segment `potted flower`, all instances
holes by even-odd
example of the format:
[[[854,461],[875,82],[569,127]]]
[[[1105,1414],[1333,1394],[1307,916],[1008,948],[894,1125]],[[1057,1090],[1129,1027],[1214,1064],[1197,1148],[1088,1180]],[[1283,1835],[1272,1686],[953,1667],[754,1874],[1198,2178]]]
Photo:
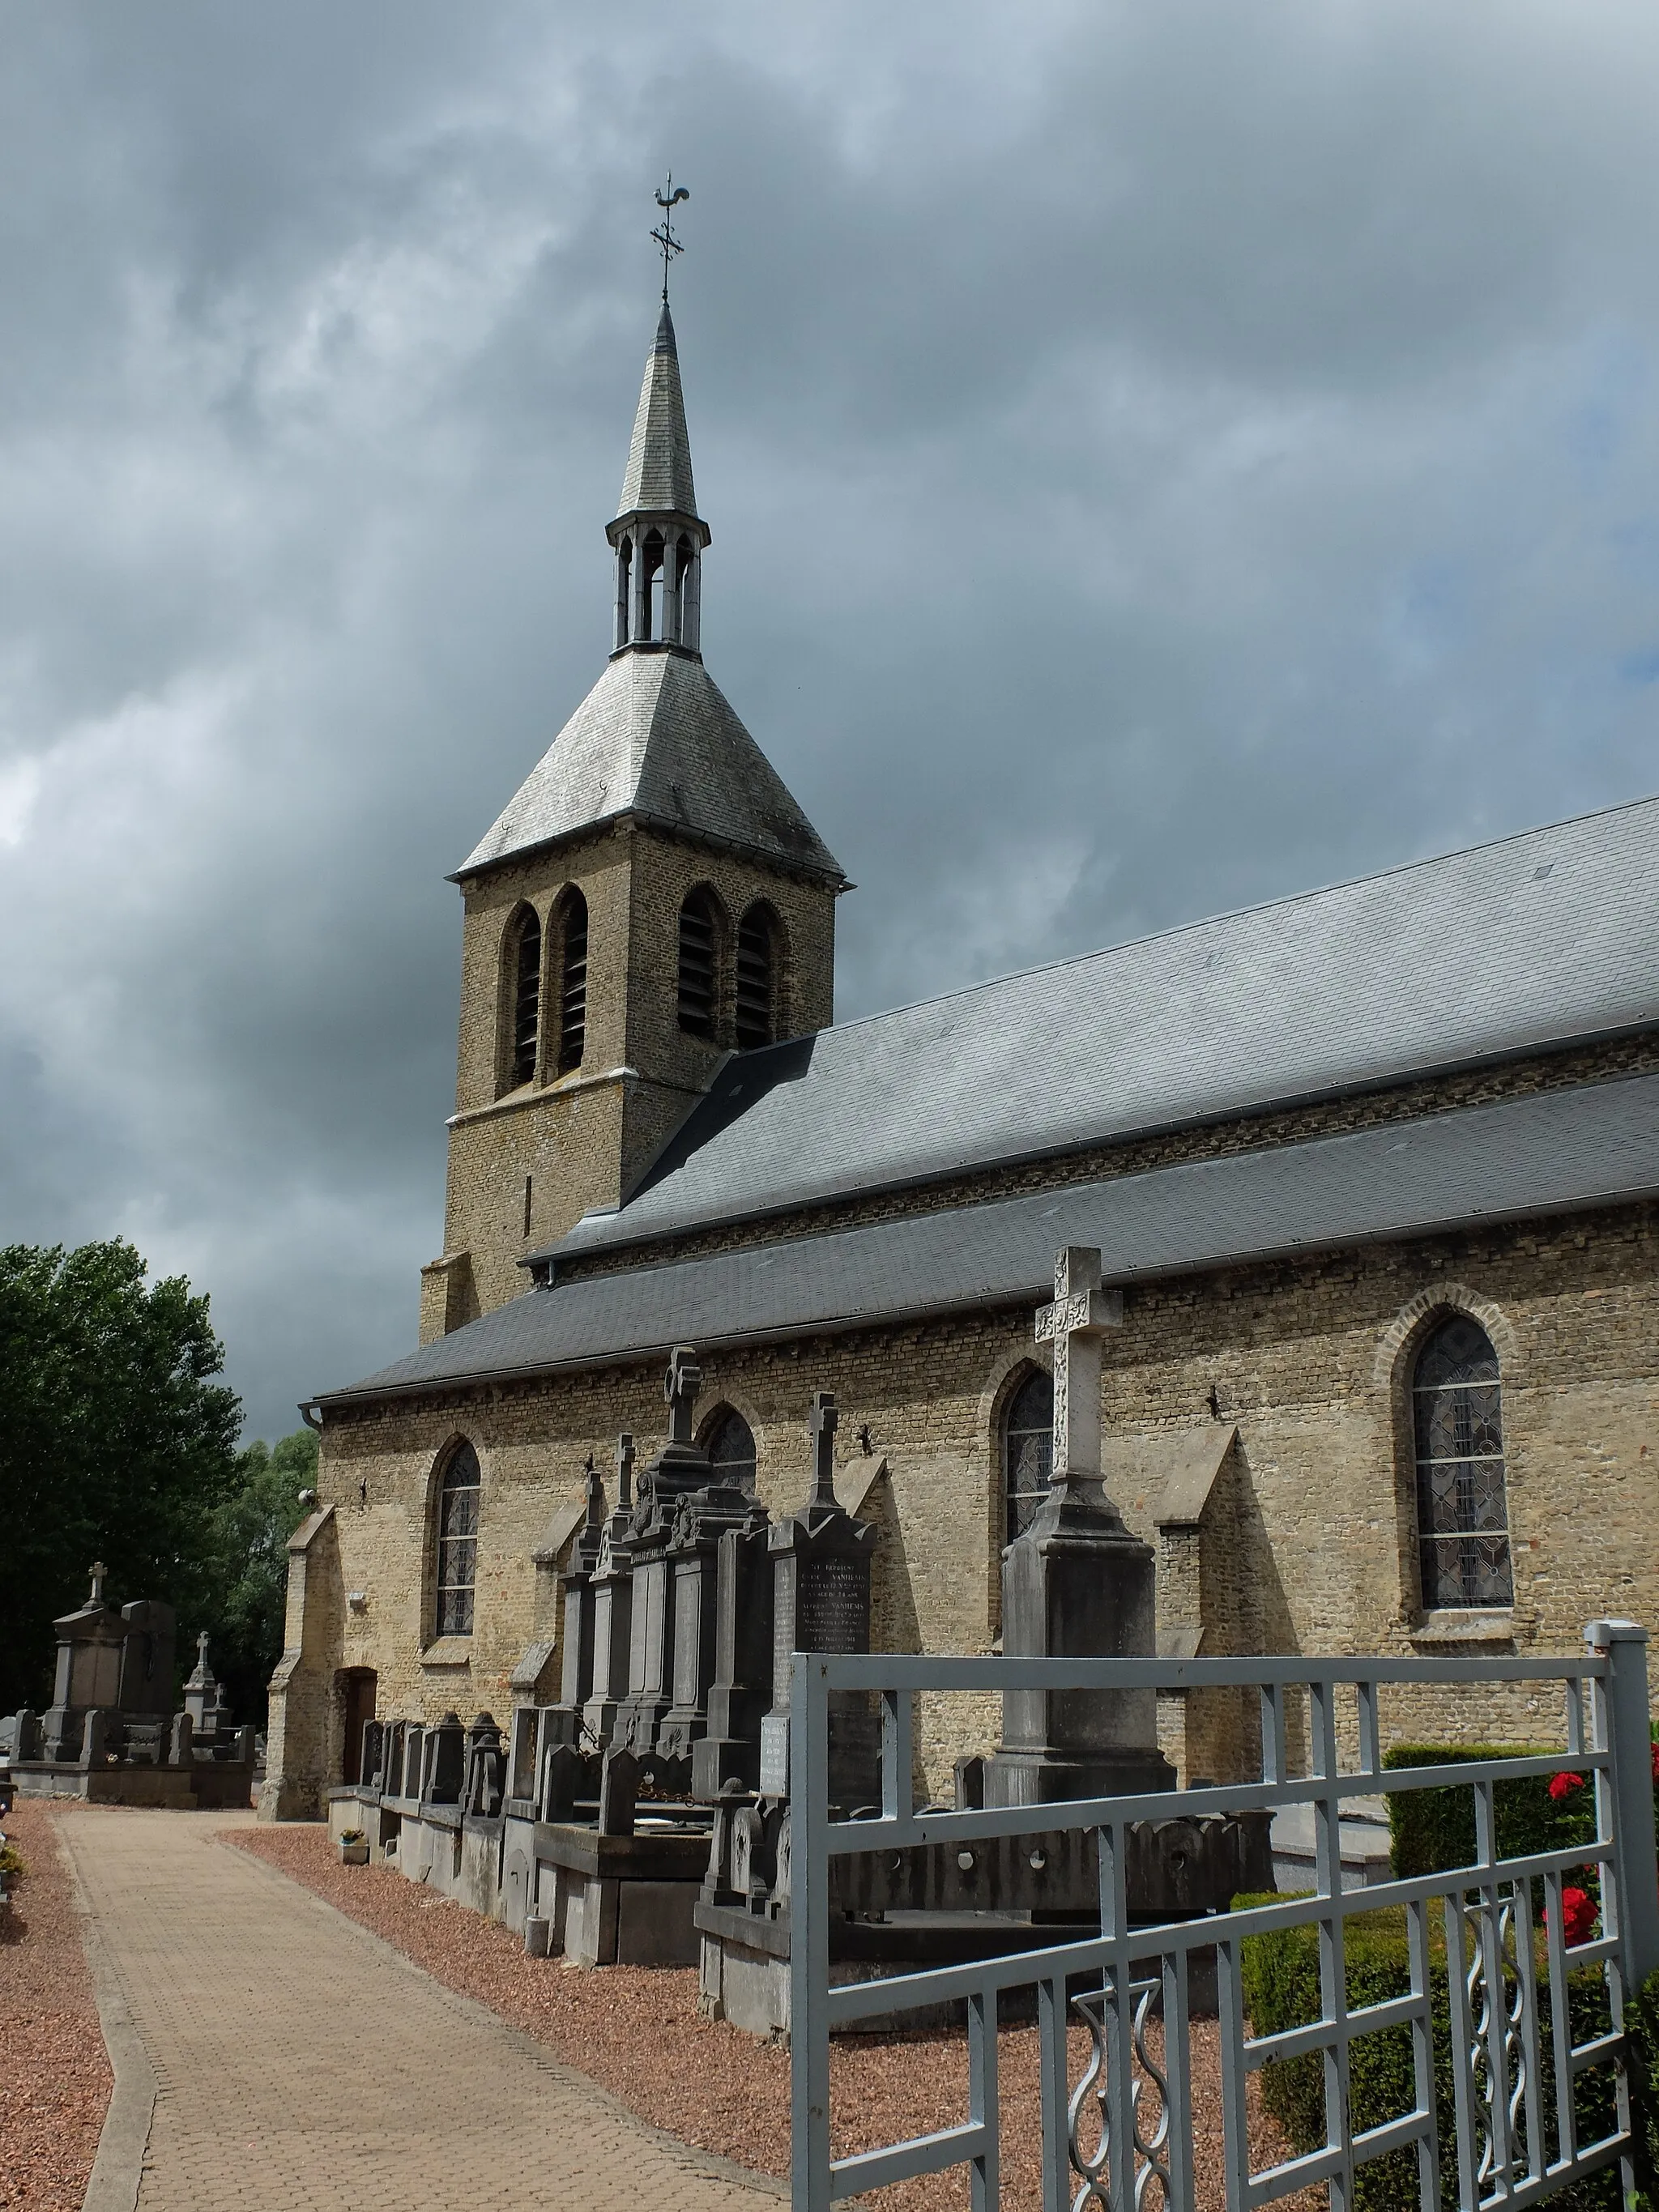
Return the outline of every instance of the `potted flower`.
[[[368,1860],[368,1838],[362,1829],[352,1828],[343,1831],[338,1838],[340,1863],[344,1865],[365,1865]]]

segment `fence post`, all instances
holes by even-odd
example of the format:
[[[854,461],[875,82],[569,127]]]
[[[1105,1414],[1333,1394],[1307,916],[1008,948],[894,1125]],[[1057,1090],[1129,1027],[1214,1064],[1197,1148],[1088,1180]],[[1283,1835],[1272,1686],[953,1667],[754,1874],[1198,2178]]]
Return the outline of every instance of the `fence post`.
[[[798,1652],[792,1658],[790,1729],[790,1910],[792,2212],[830,2212],[830,2043],[823,2001],[829,1984],[829,1867],[826,1841],[828,1787],[827,1698],[821,1657]]]
[[[1646,1655],[1648,1631],[1630,1620],[1591,1620],[1583,1630],[1587,1644],[1607,1657],[1606,1702],[1608,1749],[1612,1755],[1613,1838],[1617,1847],[1620,1936],[1626,1989],[1633,1993],[1659,1966],[1659,1870],[1656,1867],[1653,1788],[1653,1760]]]

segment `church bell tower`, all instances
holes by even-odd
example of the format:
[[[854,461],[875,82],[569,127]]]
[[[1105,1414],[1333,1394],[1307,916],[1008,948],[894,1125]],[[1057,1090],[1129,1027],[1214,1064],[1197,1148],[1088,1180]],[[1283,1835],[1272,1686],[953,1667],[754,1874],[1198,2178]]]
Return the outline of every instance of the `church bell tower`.
[[[450,1120],[444,1254],[422,1271],[422,1343],[501,1304],[527,1287],[521,1261],[592,1211],[620,1206],[732,1052],[753,1050],[827,1026],[832,1018],[835,902],[847,878],[705,669],[702,654],[702,570],[711,533],[697,513],[673,324],[665,292],[646,367],[618,508],[607,530],[615,576],[613,649],[599,679],[453,878],[464,896],[463,968],[456,1109]]]

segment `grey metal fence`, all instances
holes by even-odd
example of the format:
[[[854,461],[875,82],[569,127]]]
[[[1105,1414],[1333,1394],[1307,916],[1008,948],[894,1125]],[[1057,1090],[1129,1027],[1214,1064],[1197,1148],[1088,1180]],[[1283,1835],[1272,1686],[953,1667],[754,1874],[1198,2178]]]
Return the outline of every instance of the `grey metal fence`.
[[[1626,1996],[1659,1966],[1659,1927],[1644,1630],[1623,1621],[1590,1623],[1583,1656],[1543,1659],[1104,1661],[795,1656],[791,1715],[792,2181],[794,2212],[827,2212],[830,2203],[906,2178],[967,2165],[975,2212],[1000,2203],[999,2003],[1006,1992],[1035,1989],[1039,2046],[1043,2212],[1187,2212],[1194,2201],[1188,1954],[1215,1946],[1226,2205],[1233,2212],[1273,2203],[1316,2181],[1328,2184],[1332,2212],[1350,2212],[1357,2169],[1390,2150],[1415,2157],[1417,2203],[1426,2212],[1442,2203],[1432,2057],[1431,1913],[1442,1915],[1445,1936],[1460,2212],[1540,2202],[1574,2179],[1619,2162],[1629,2203],[1632,2138],[1623,2017]],[[1260,1783],[1006,1809],[916,1810],[912,1786],[913,1700],[917,1694],[1048,1688],[1119,1690],[1152,1685],[1165,1691],[1253,1686],[1261,1693],[1263,1757]],[[1027,1834],[1036,1827],[1097,1831],[1101,1923],[1099,1937],[947,1967],[831,1985],[829,1862],[832,1856]],[[1126,1830],[1133,1822],[1297,1804],[1312,1808],[1316,1863],[1313,1893],[1256,1909],[1154,1927],[1129,1926],[1125,1889]],[[960,2122],[937,2133],[836,2158],[830,2127],[830,2031],[859,2020],[952,1999],[966,2003],[968,2094]],[[1496,1683],[1556,1686],[1564,1698],[1565,1754],[1385,1770],[1379,1754],[1378,1692],[1391,1684],[1446,1688]],[[1476,1809],[1476,1857],[1456,1871],[1344,1892],[1339,1825],[1345,1800],[1448,1784],[1472,1785]],[[1322,2005],[1316,2021],[1276,2035],[1253,2035],[1242,2002],[1241,1946],[1252,1936],[1304,1924],[1317,1929]],[[1553,1774],[1565,1763],[1594,1779],[1596,1836],[1568,1850],[1500,1857],[1492,1794],[1500,1780]],[[1325,2144],[1264,2171],[1252,2171],[1245,2097],[1249,2075],[1269,2062],[1309,2054],[1322,2061]],[[870,1692],[883,1715],[882,1796],[878,1817],[832,1821],[827,1802],[830,1695],[847,1690]],[[1390,2027],[1410,2030],[1415,2079],[1412,2108],[1358,2135],[1351,2124],[1349,2059],[1356,2039]],[[1400,1997],[1349,2009],[1344,1948],[1348,1920],[1389,1906],[1405,1909],[1411,1985]],[[1565,1994],[1569,1970],[1595,1965],[1606,1977],[1609,2026],[1576,2045]],[[1571,1943],[1561,1895],[1572,1870],[1600,1868],[1601,1935]],[[1614,2124],[1595,2141],[1579,2140],[1573,2088],[1588,2068],[1613,2075]],[[1287,1698],[1307,1698],[1307,1774],[1287,1772]],[[1536,1892],[1546,1909],[1548,2067],[1534,1955]],[[1068,2078],[1069,2021],[1087,2026],[1091,2056],[1077,2083]],[[1340,1771],[1339,1733],[1358,1744],[1352,1771]],[[1161,2011],[1161,2056],[1146,2033]]]

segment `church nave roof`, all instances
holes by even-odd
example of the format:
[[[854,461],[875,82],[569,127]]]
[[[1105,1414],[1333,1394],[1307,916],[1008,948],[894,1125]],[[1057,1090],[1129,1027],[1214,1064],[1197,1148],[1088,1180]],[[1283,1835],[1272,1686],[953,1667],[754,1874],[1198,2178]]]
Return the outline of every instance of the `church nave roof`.
[[[1659,799],[1650,799],[1119,945],[732,1058],[629,1200],[616,1212],[587,1215],[553,1251],[572,1255],[1194,1123],[1224,1119],[1659,1024]]]

